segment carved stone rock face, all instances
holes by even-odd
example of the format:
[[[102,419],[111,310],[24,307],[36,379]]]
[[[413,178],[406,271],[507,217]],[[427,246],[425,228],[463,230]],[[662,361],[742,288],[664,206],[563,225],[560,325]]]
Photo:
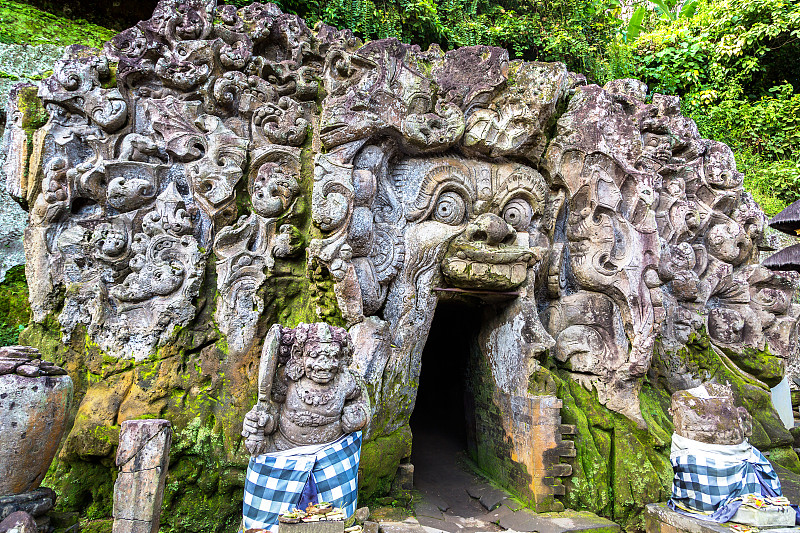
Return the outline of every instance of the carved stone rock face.
[[[752,433],[752,418],[744,407],[737,407],[730,386],[707,383],[694,389],[678,391],[672,395],[670,411],[675,424],[675,432],[682,437],[710,444],[732,445],[741,443]]]
[[[440,298],[487,303],[477,337],[496,389],[510,398],[527,398],[545,358],[552,355],[561,373],[595,392],[600,403],[645,427],[638,397],[656,352],[672,383],[684,381],[679,353],[697,341],[710,343],[702,349],[767,385],[776,383],[796,346],[799,310],[791,281],[758,265],[766,217],[743,187],[732,153],[725,145],[701,138],[693,121],[681,115],[678,97],[651,95],[638,80],[615,80],[600,88],[558,63],[510,62],[507,51],[487,46],[423,50],[390,38],[363,44],[350,33],[321,24],[313,28],[272,4],[217,7],[212,0],[162,0],[151,18],[115,36],[102,51],[70,46],[32,102],[48,121],[33,133],[15,129],[8,136],[21,152],[13,156],[11,191],[31,212],[25,247],[34,323],[59,325],[62,341],[88,354],[143,360],[152,355],[202,353],[206,363],[232,369],[240,407],[251,392],[243,375],[270,324],[326,321],[346,326],[353,337],[354,365],[364,376],[373,408],[370,438],[405,432],[415,404],[423,349]],[[281,404],[299,407],[349,375],[340,371],[328,382],[332,353],[286,382],[291,392]],[[267,413],[260,411],[254,425],[265,437],[252,448],[294,445],[320,438],[300,431],[306,418],[320,422],[346,404],[337,391],[331,412],[314,411],[270,428],[277,440],[266,442]],[[229,381],[213,381],[216,394],[226,395]]]

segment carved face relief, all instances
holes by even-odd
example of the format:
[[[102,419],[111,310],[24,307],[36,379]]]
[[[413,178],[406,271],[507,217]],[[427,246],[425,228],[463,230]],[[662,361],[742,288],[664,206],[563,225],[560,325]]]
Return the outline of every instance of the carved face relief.
[[[266,217],[274,217],[279,215],[287,209],[299,192],[299,186],[296,180],[280,162],[266,162],[259,168],[250,188],[251,200],[255,211],[260,215]]]
[[[752,245],[747,236],[739,225],[732,221],[726,221],[714,225],[710,228],[706,237],[706,243],[710,254],[720,260],[737,265],[743,260]]]
[[[449,283],[455,287],[467,289],[510,290],[526,281],[528,267],[540,259],[543,251],[532,246],[531,233],[536,232],[539,219],[542,213],[546,191],[543,178],[534,169],[514,164],[495,164],[454,159],[436,159],[432,160],[406,160],[394,171],[408,173],[405,190],[405,210],[407,220],[415,225],[415,231],[440,241],[449,240],[449,245],[441,262],[442,273]]]
[[[464,117],[460,109],[453,104],[439,101],[432,80],[421,73],[416,64],[404,60],[408,53],[408,47],[395,40],[371,42],[352,54],[336,50],[327,56],[325,72],[326,86],[329,96],[324,100],[320,123],[320,136],[323,143],[329,149],[348,142],[372,137],[379,133],[397,134],[413,150],[426,151],[445,148],[459,139],[464,131]]]
[[[341,347],[337,342],[332,341],[328,342],[316,342],[306,344],[304,349],[303,364],[306,377],[319,384],[326,384],[333,380],[340,369],[340,360],[342,353]]]

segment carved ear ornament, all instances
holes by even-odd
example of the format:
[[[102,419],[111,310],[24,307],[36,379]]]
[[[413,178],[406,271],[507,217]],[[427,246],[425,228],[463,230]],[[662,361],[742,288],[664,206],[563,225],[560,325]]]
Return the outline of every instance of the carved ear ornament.
[[[412,172],[425,172],[416,194],[406,206],[406,219],[411,222],[427,218],[436,207],[436,201],[446,191],[453,191],[460,194],[466,205],[466,209],[471,213],[472,205],[476,195],[471,171],[461,161],[453,160],[437,161],[434,166],[417,170],[413,166],[413,162],[409,162],[405,165],[398,165],[392,172],[396,182],[404,179],[397,174],[409,171],[409,164]],[[419,165],[426,165],[420,161]]]

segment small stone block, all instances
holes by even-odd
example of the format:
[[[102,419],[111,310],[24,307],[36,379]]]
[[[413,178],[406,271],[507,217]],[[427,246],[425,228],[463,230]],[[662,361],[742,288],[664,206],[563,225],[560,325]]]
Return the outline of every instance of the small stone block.
[[[21,511],[17,511],[12,513],[0,522],[0,533],[38,533],[38,527],[36,522],[32,516],[25,512]]]
[[[486,511],[491,511],[500,506],[503,501],[510,496],[506,493],[507,492],[491,487],[481,495],[479,500],[482,506],[488,510]]]
[[[113,524],[113,528],[112,533],[157,533],[158,529],[158,525],[154,529],[154,523],[149,521],[132,520],[115,518]]]
[[[379,533],[379,523],[374,521],[365,521],[363,524],[363,533]]]
[[[757,509],[751,507],[741,506],[737,511],[730,521],[737,523],[759,527],[794,526],[796,513],[793,508],[786,506]]]
[[[343,533],[344,529],[344,521],[340,520],[335,521],[303,522],[296,524],[279,524],[278,529],[279,533]]]
[[[573,435],[577,434],[577,430],[576,425],[568,424],[561,424],[560,427],[560,433],[563,435]]]
[[[393,483],[395,490],[399,490],[408,491],[413,489],[414,469],[414,465],[410,463],[407,463],[398,465],[395,479]]]
[[[364,506],[357,509],[354,514],[356,521],[364,523],[363,522],[367,521],[370,515],[370,511],[369,507]]]
[[[558,463],[551,466],[549,474],[553,476],[560,477],[564,477],[572,475],[572,465],[565,463]]]

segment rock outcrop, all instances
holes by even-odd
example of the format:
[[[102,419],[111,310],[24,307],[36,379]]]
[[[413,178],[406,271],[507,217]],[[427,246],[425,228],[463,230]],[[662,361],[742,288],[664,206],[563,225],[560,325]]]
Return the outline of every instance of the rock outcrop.
[[[424,51],[393,39],[362,43],[350,33],[321,24],[313,28],[269,3],[237,8],[196,0],[162,0],[152,18],[115,36],[103,50],[70,46],[25,112],[47,112],[48,122],[29,135],[10,125],[8,153],[25,155],[8,172],[9,191],[31,211],[25,242],[33,321],[21,337],[64,365],[75,378],[81,401],[58,463],[74,503],[90,497],[102,510],[119,423],[144,415],[170,419],[177,432],[166,499],[171,525],[211,531],[235,525],[246,456],[238,422],[253,403],[260,347],[270,326],[322,321],[348,328],[354,346],[353,363],[365,377],[373,412],[362,460],[366,497],[389,488],[397,464],[410,453],[409,419],[415,404],[422,354],[437,304],[443,299],[483,304],[468,311],[482,316],[474,341],[472,389],[496,407],[497,427],[510,427],[515,415],[500,405],[523,405],[537,395],[559,396],[564,422],[575,426],[572,477],[565,481],[564,505],[596,511],[635,528],[644,503],[661,499],[669,492],[669,394],[711,380],[726,382],[754,417],[752,443],[800,473],[789,435],[769,405],[769,387],[780,380],[797,335],[798,307],[790,280],[757,264],[766,217],[743,187],[731,152],[725,145],[700,138],[694,123],[681,115],[677,97],[650,94],[638,80],[615,80],[600,88],[557,63],[510,61],[506,50],[486,46]],[[513,451],[529,441],[509,430],[479,450],[524,473],[530,466]],[[533,501],[524,484],[512,488]]]

